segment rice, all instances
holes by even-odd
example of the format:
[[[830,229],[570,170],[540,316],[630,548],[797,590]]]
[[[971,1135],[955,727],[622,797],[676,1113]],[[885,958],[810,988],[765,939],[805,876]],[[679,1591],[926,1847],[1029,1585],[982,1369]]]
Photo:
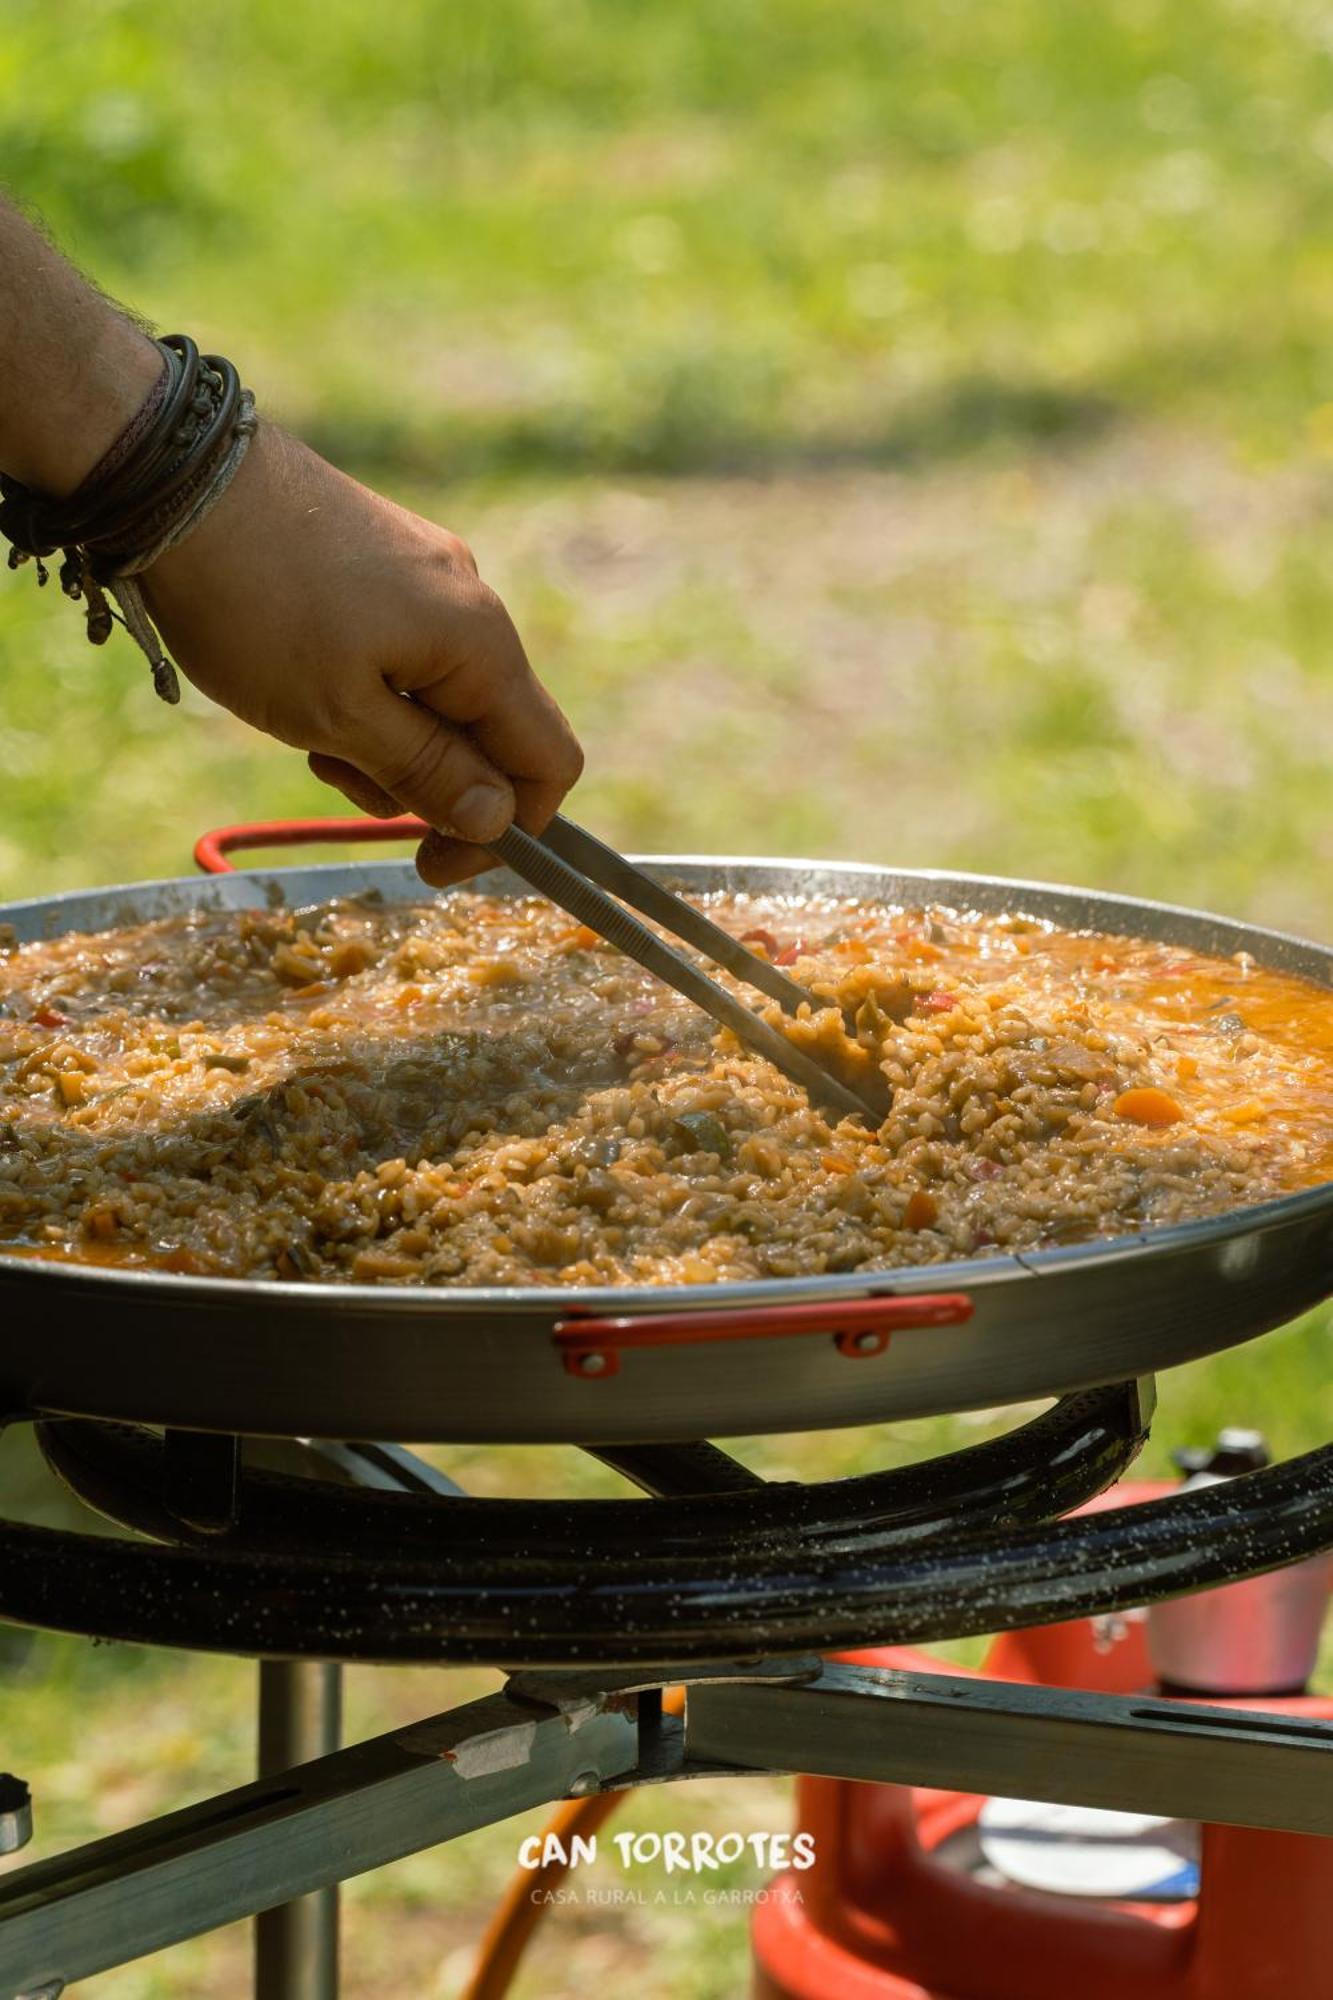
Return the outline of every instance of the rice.
[[[916,1265],[1110,1236],[1219,1212],[1333,1175],[1333,998],[1307,982],[1145,941],[1065,933],[1023,917],[729,896],[704,899],[712,916],[791,969],[818,1001],[787,1032],[848,1074],[876,1065],[893,1088],[892,1111],[879,1133],[814,1109],[797,1087],[548,903],[462,893],[417,906],[354,899],[301,911],[213,912],[14,947],[0,956],[0,1250],[234,1277],[442,1285],[688,1284]]]

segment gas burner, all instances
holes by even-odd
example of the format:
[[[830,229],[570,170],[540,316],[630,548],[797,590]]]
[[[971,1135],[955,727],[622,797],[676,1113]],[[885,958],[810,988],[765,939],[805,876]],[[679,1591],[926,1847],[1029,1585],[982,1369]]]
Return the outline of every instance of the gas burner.
[[[0,1887],[0,1996],[24,2000],[261,1909],[258,1993],[267,2000],[336,1994],[332,1885],[348,1876],[546,1801],[705,1774],[790,1771],[1033,1797],[1309,1832],[1333,1833],[1333,1729],[1246,1712],[828,1662],[828,1651],[1029,1627],[1134,1606],[1287,1565],[1333,1544],[1333,1447],[1139,1505],[1058,1518],[1108,1489],[1129,1466],[1147,1434],[1152,1385],[1131,1382],[1073,1395],[999,1439],[918,1465],[820,1485],[767,1484],[709,1443],[598,1447],[594,1453],[648,1496],[614,1501],[474,1500],[412,1453],[393,1445],[244,1439],[47,1416],[36,1427],[46,1460],[84,1503],[151,1542],[0,1524],[0,1618],[95,1636],[261,1657],[260,1782],[9,1876]],[[483,1661],[516,1669],[504,1692],[348,1750],[336,1749],[337,1662]],[[664,1711],[663,1690],[683,1683],[683,1715]]]
[[[42,1420],[36,1433],[49,1463],[87,1505],[166,1547],[17,1526],[8,1529],[0,1617],[107,1638],[258,1655],[349,1661],[483,1662],[512,1668],[711,1660],[956,1631],[963,1615],[976,1630],[1080,1605],[1087,1596],[1086,1568],[1049,1522],[1113,1483],[1147,1435],[1145,1400],[1136,1384],[1075,1394],[1011,1434],[927,1464],[822,1485],[766,1484],[712,1445],[609,1446],[594,1453],[653,1497],[615,1501],[466,1498],[412,1455],[380,1446],[252,1445],[277,1471],[248,1464],[240,1440],[67,1419]],[[1160,1543],[1137,1522],[1133,1543],[1100,1551],[1102,1569],[1137,1603],[1161,1562],[1178,1563],[1185,1547],[1169,1534]]]
[[[652,1497],[618,1501],[469,1499],[412,1454],[383,1446],[294,1444],[257,1447],[280,1471],[247,1465],[241,1440],[72,1419],[41,1420],[36,1432],[49,1464],[86,1504],[165,1547],[13,1524],[5,1528],[0,1617],[102,1638],[271,1657],[373,1662],[480,1662],[512,1668],[660,1664],[959,1637],[1121,1608],[1289,1563],[1333,1540],[1333,1448],[1128,1512],[1059,1520],[1121,1476],[1146,1437],[1150,1401],[1134,1383],[1074,1394],[1007,1436],[924,1464],[816,1486],[766,1484],[711,1444],[627,1446],[594,1451]]]

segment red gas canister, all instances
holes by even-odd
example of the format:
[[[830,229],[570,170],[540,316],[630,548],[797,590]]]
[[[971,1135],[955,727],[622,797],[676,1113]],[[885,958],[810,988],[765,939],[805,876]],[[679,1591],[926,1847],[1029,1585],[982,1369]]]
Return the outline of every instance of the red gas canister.
[[[1333,1840],[1233,1827],[1152,1823],[1142,1817],[998,1804],[973,1795],[805,1777],[797,1786],[797,1825],[814,1836],[814,1866],[782,1876],[756,1911],[752,1931],[755,2000],[1322,2000],[1333,1993]],[[1154,1657],[1192,1660],[1190,1688],[1216,1701],[1306,1717],[1333,1718],[1333,1700],[1287,1692],[1263,1697],[1226,1687],[1228,1596],[1254,1587],[1233,1585],[1199,1596],[1201,1642],[1192,1648],[1179,1612],[1150,1648],[1148,1619],[1084,1620],[1006,1635],[992,1645],[981,1672],[998,1680],[1125,1694],[1157,1686]],[[1323,1566],[1261,1600],[1233,1596],[1236,1630],[1252,1625],[1256,1610],[1291,1621],[1291,1634],[1265,1656],[1313,1664],[1295,1632],[1310,1627],[1310,1595],[1325,1591]],[[846,1657],[919,1674],[942,1670],[938,1659],[889,1647]],[[1173,1489],[1127,1485],[1094,1505],[1126,1505]],[[1219,1685],[1207,1687],[1209,1655],[1218,1661]]]

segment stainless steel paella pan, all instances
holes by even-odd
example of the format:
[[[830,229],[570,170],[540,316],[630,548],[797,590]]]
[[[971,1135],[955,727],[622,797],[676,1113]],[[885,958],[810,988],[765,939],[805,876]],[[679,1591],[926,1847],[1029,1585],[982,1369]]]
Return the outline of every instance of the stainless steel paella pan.
[[[335,1285],[229,1280],[79,1266],[0,1254],[0,1413],[42,1410],[242,1433],[451,1441],[599,1443],[699,1438],[847,1425],[1009,1403],[1141,1375],[1207,1354],[1280,1325],[1333,1292],[1333,1183],[1201,1221],[1051,1250],[899,1270],[687,1287],[472,1289]],[[897,906],[929,902],[983,912],[1020,911],[1070,929],[1159,939],[1210,955],[1249,952],[1260,965],[1333,987],[1333,948],[1167,905],[1003,879],[814,862],[706,857],[646,857],[643,865],[686,890],[845,897]],[[17,903],[0,911],[22,940],[129,924],[200,908],[302,905],[369,891],[403,902],[428,894],[407,861],[269,869],[145,883]],[[472,885],[492,895],[529,893],[513,875],[498,869]]]

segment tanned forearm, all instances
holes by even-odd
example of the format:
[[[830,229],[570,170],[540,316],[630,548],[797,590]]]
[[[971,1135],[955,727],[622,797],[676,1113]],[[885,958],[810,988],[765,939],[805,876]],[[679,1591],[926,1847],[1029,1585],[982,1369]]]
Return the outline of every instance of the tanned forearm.
[[[15,208],[0,200],[0,470],[39,491],[62,497],[74,491],[132,417],[157,378],[162,362],[151,341],[135,324],[86,282]]]
[[[350,480],[265,419],[227,489],[202,522],[140,573],[146,608],[172,657],[196,686],[272,735],[308,751],[314,771],[370,813],[417,812],[433,829],[417,857],[425,879],[441,885],[492,864],[487,847],[513,818],[540,832],[577,776],[583,759],[568,725],[533,674],[504,606],[482,582],[465,543]],[[161,372],[161,353],[134,323],[81,278],[18,212],[0,202],[0,471],[45,494],[64,497],[79,487],[141,407]]]

